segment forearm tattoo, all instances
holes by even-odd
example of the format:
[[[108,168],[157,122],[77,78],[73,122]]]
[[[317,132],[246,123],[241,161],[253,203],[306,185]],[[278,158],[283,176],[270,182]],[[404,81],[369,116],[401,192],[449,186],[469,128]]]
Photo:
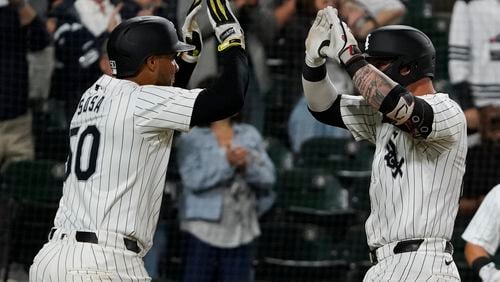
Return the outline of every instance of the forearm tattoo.
[[[389,78],[384,74],[373,66],[371,65],[366,65],[358,70],[353,77],[353,81],[354,85],[371,106],[378,110],[384,99],[394,87],[397,84]]]

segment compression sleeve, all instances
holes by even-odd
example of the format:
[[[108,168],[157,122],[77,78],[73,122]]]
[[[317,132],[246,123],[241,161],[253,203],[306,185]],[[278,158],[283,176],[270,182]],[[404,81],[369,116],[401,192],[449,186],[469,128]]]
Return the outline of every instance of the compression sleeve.
[[[218,53],[221,61],[221,73],[213,85],[199,93],[195,102],[191,119],[190,126],[202,125],[229,117],[239,112],[242,108],[249,81],[248,61],[245,50],[238,46],[235,46]]]
[[[174,86],[184,88],[186,88],[192,74],[196,65],[196,63],[189,63],[185,61],[180,57],[182,56],[176,56],[176,61],[179,67],[179,71],[176,74],[175,79]]]
[[[329,125],[347,129],[347,127],[342,119],[341,111],[340,109],[340,105],[341,95],[338,95],[337,99],[336,99],[330,107],[324,111],[319,112],[313,111],[309,108],[309,110],[314,118],[321,122]]]
[[[304,63],[303,68],[302,82],[304,94],[306,98],[309,108],[313,111],[319,112],[324,111],[330,107],[338,97],[337,91],[332,83],[329,78],[327,74],[326,66],[324,64],[318,67],[313,68]]]

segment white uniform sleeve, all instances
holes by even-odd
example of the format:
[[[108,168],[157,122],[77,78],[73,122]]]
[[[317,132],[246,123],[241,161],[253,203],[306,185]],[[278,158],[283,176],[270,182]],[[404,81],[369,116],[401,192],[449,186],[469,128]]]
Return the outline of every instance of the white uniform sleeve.
[[[428,146],[439,152],[444,152],[449,150],[451,144],[458,142],[466,130],[466,121],[463,112],[458,104],[452,100],[445,94],[436,94],[432,95],[422,96],[420,98],[424,99],[433,109],[434,117],[431,134],[425,140]]]
[[[468,80],[471,67],[469,66],[470,62],[470,40],[471,34],[469,30],[470,22],[467,2],[460,0],[455,2],[453,9],[450,25],[449,34],[449,43],[448,41],[449,49],[449,74],[452,85],[454,84]]]
[[[196,89],[190,90],[174,87],[158,86],[148,85],[139,88],[136,99],[136,103],[134,111],[135,125],[140,133],[146,138],[151,138],[161,133],[166,129],[185,131],[189,131],[191,118],[195,101],[202,89]]]
[[[466,241],[484,248],[490,255],[494,255],[499,245],[500,239],[500,185],[497,185],[488,193],[466,229],[462,235],[462,238]]]
[[[362,96],[341,95],[340,108],[343,121],[347,128],[352,134],[356,141],[367,140],[375,144],[376,140],[376,126],[382,121],[382,114],[371,107]]]

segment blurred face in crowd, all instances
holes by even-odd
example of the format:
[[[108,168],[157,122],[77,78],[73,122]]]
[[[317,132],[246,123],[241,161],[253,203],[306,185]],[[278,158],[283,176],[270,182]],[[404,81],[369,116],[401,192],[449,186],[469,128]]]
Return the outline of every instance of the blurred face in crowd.
[[[315,7],[318,11],[329,6],[334,6],[335,2],[334,0],[314,0],[315,2]]]

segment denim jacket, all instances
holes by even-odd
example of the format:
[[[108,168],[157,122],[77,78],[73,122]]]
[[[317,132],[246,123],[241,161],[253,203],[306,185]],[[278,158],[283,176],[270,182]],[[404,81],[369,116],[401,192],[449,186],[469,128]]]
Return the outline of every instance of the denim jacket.
[[[181,134],[177,142],[177,161],[182,182],[182,189],[179,208],[181,219],[199,219],[213,221],[217,221],[221,215],[224,189],[228,189],[235,180],[235,169],[229,163],[226,157],[225,150],[220,147],[214,135],[209,127],[193,127],[190,132]],[[241,146],[247,149],[250,160],[242,176],[255,193],[257,200],[257,213],[261,215],[272,207],[276,195],[272,189],[276,178],[274,165],[264,148],[262,138],[259,132],[252,125],[233,123],[234,135],[232,142],[233,146]]]

